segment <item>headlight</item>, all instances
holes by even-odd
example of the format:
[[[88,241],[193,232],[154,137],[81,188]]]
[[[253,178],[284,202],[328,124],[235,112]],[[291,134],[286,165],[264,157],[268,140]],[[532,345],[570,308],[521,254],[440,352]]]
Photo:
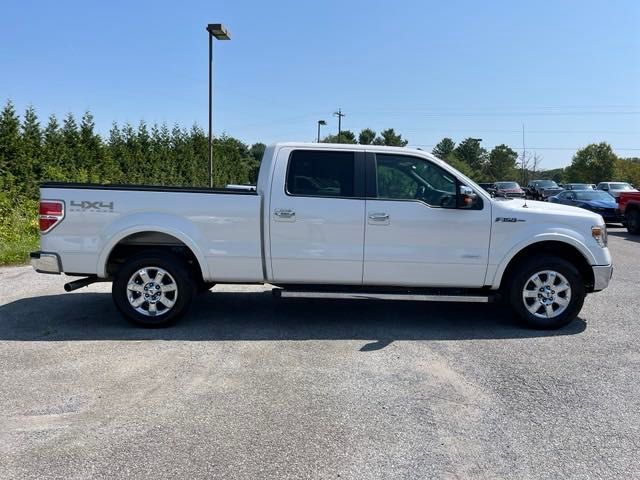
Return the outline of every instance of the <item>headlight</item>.
[[[591,229],[593,237],[599,245],[603,248],[607,246],[608,242],[608,237],[606,225],[602,225],[598,226],[593,226]]]

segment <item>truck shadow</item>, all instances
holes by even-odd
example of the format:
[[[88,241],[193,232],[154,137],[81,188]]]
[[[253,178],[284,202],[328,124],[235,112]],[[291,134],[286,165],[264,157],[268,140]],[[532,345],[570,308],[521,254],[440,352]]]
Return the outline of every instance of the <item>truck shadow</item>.
[[[609,230],[607,235],[620,238],[630,241],[638,243],[640,243],[640,235],[633,235],[629,233],[625,230]]]
[[[0,307],[0,340],[19,341],[132,340],[224,341],[246,341],[357,340],[370,341],[360,351],[378,350],[397,340],[449,340],[531,338],[579,334],[586,329],[586,322],[579,318],[563,329],[552,331],[538,331],[523,327],[514,320],[506,309],[496,305],[430,303],[418,302],[314,300],[273,298],[270,292],[246,293],[212,292],[199,296],[187,316],[171,328],[157,329],[136,328],[123,319],[113,305],[109,293],[82,293],[44,296],[18,300]]]

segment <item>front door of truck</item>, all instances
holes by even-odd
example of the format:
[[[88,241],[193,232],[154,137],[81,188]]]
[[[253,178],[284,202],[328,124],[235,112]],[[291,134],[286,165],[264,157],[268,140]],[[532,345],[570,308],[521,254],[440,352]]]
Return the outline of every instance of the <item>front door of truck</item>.
[[[374,177],[376,182],[367,182],[368,195],[376,197],[367,201],[363,281],[365,285],[483,287],[487,268],[491,225],[491,203],[459,181],[455,176],[428,159],[409,155],[367,153],[367,178]]]
[[[364,196],[364,153],[338,149],[304,149],[286,148],[279,151],[273,174],[269,211],[269,244],[271,264],[271,281],[275,283],[342,284],[360,285],[362,281],[365,201]]]

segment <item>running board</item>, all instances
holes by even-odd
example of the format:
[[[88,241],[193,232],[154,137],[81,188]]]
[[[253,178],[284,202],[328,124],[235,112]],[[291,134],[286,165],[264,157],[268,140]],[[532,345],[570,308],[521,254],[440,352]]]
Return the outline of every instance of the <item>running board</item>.
[[[379,293],[357,292],[339,292],[317,291],[277,289],[272,290],[274,296],[284,298],[305,298],[328,299],[349,299],[372,300],[393,300],[416,301],[453,302],[486,303],[494,302],[497,296],[496,294],[486,295],[441,295],[427,294],[405,293]]]

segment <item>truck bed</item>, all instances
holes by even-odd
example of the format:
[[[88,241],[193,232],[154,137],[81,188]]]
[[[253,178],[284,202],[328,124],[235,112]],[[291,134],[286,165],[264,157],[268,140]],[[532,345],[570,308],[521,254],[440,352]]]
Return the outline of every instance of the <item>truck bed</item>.
[[[41,185],[41,199],[46,200],[63,200],[65,207],[64,220],[41,237],[41,250],[59,252],[63,271],[76,274],[109,276],[104,266],[115,247],[123,244],[134,245],[142,240],[149,242],[149,232],[155,232],[153,242],[159,245],[183,245],[189,248],[202,266],[205,281],[258,282],[263,280],[261,221],[261,197],[254,191],[229,188],[219,189],[141,185],[109,185],[48,182]]]

